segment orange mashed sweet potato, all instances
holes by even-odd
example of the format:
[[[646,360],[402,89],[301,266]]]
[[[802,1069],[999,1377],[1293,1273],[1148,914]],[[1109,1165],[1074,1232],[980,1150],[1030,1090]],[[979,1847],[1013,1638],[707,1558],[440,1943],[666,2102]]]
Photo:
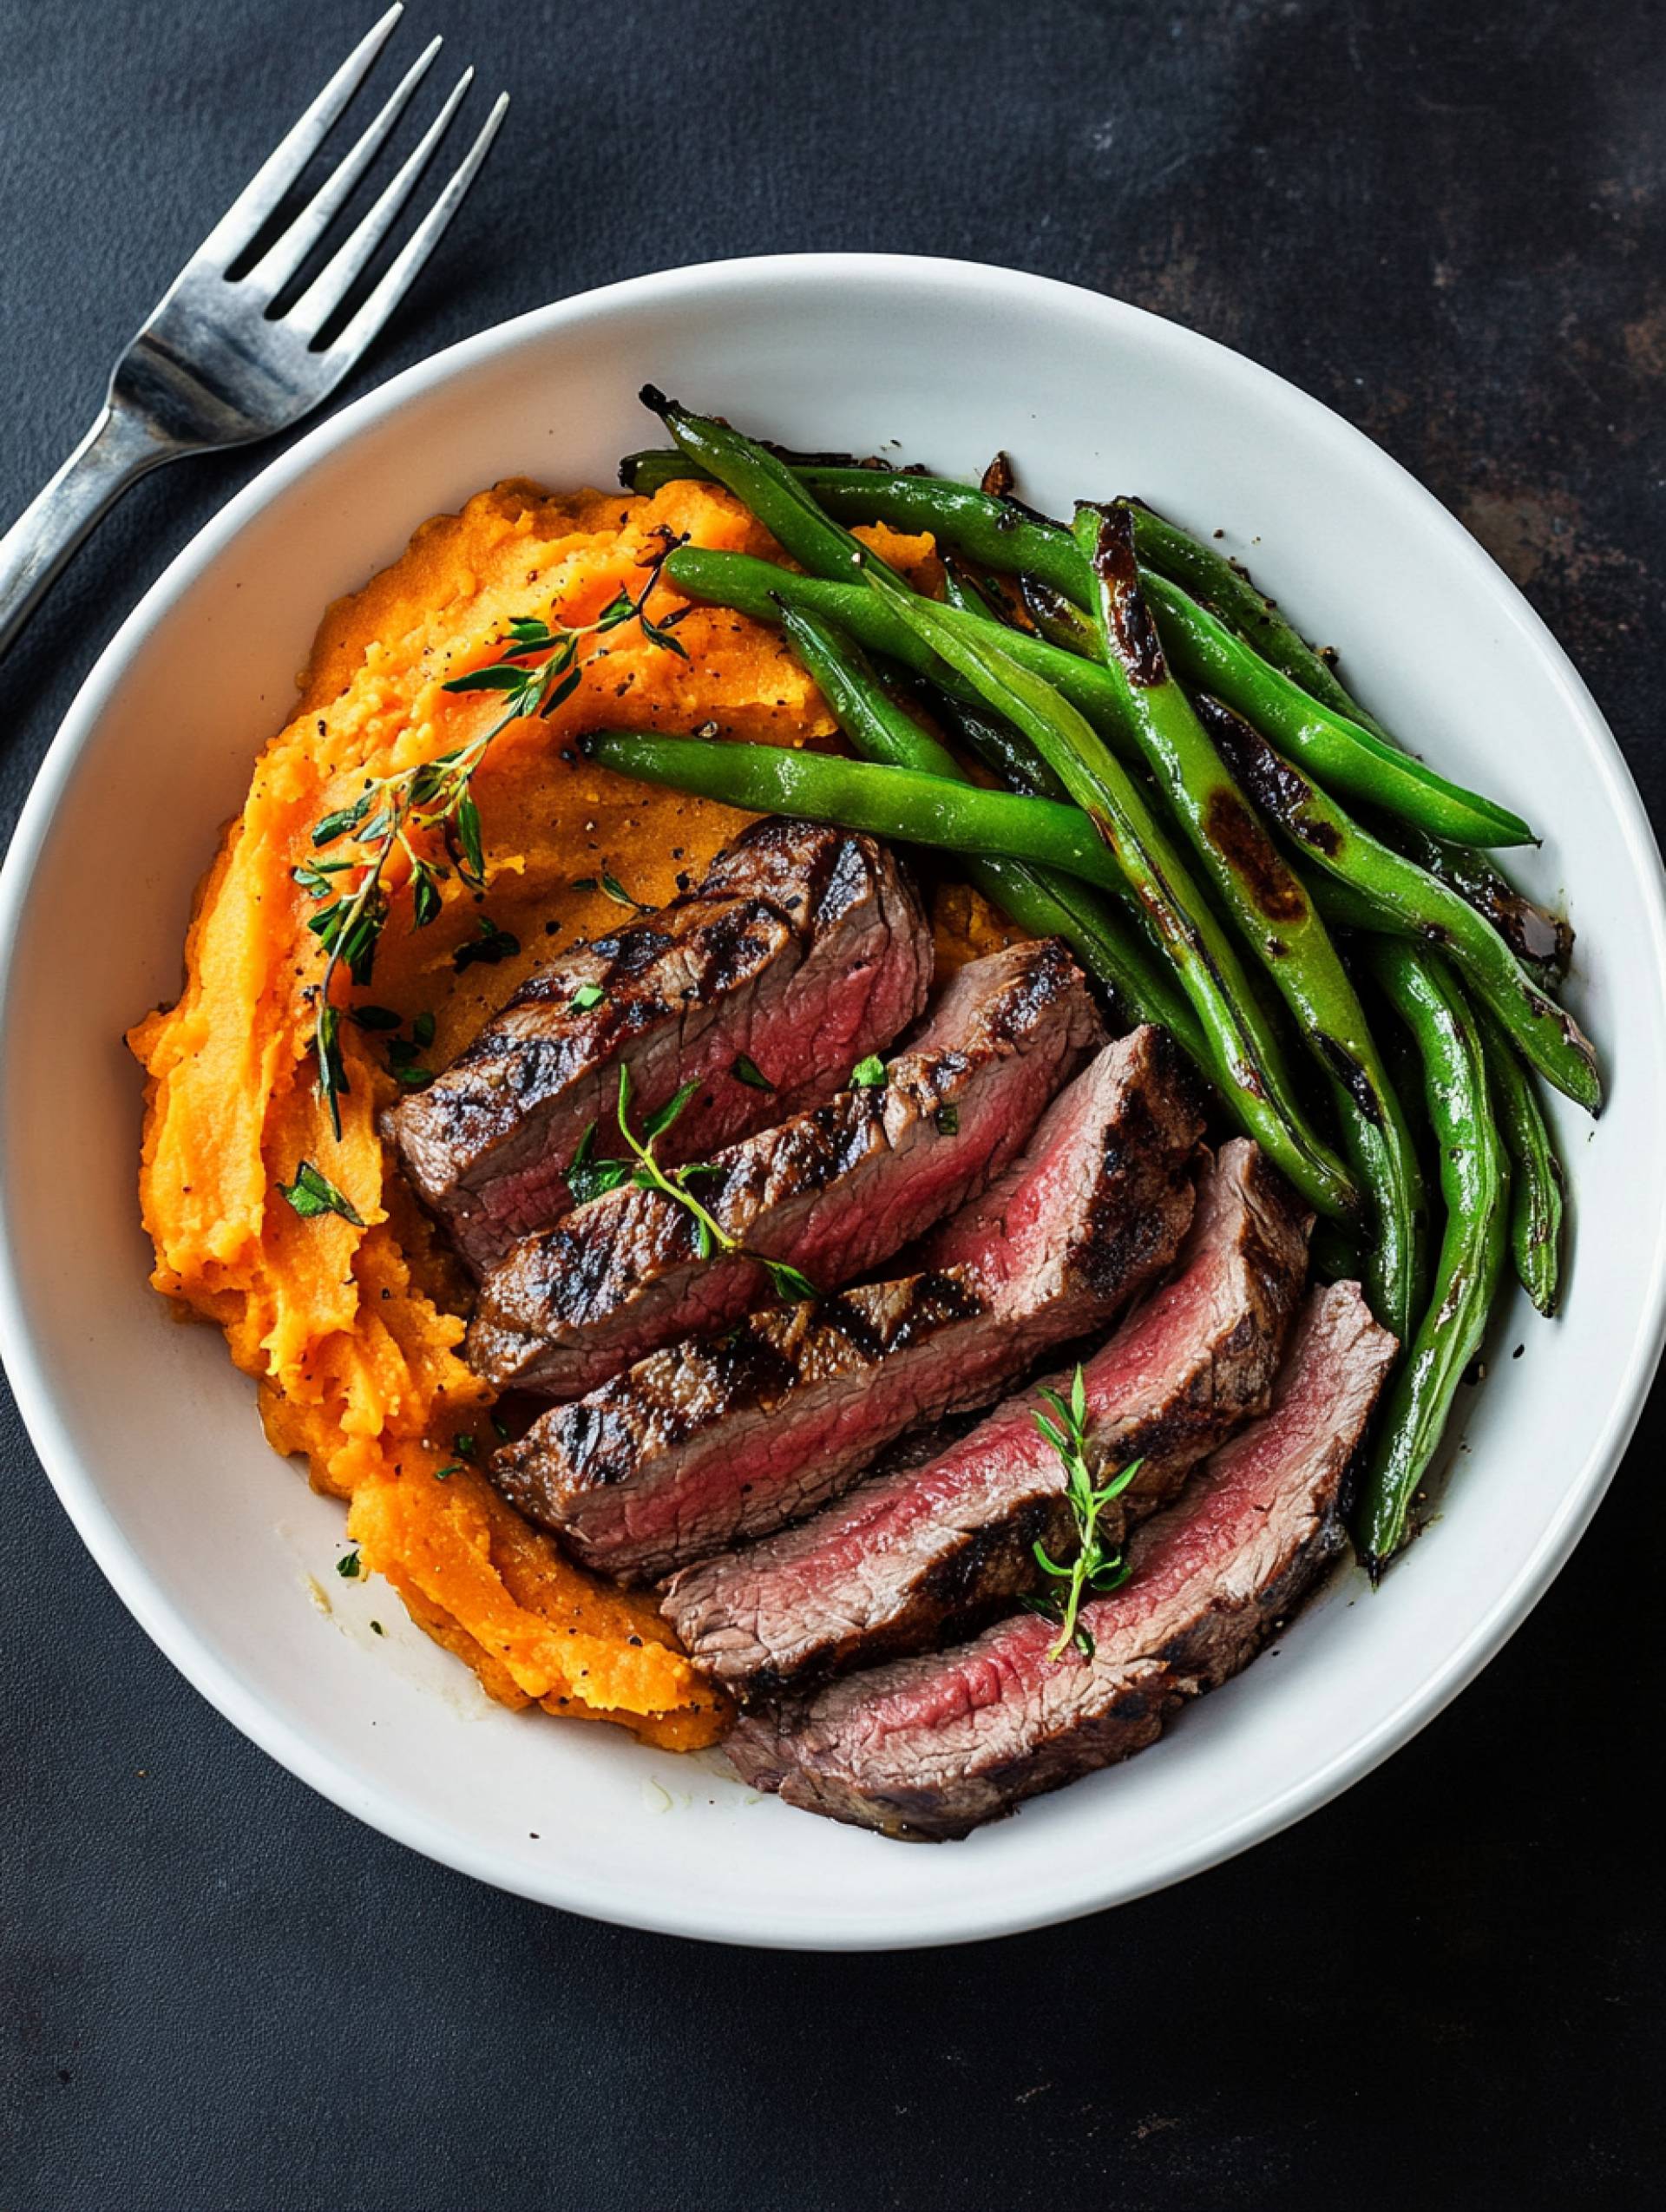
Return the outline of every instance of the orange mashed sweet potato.
[[[648,1597],[601,1583],[506,1505],[476,1469],[491,1447],[490,1395],[459,1356],[469,1289],[436,1230],[410,1198],[377,1124],[398,1090],[380,1038],[344,1020],[340,1038],[350,1085],[335,1139],[312,1050],[323,950],[306,922],[319,909],[292,870],[317,858],[312,827],[376,778],[404,771],[480,732],[502,706],[493,693],[446,693],[443,682],[497,657],[511,617],[584,625],[624,590],[635,594],[666,529],[705,545],[779,555],[765,532],[721,489],[676,483],[650,500],[587,491],[561,497],[515,480],[422,527],[400,561],[325,613],[292,721],[270,741],[196,896],[179,1001],[136,1023],[128,1041],[148,1076],[140,1189],[159,1291],[224,1329],[235,1364],[257,1380],[261,1420],[275,1449],[305,1457],[314,1487],[350,1501],[346,1533],[430,1635],[474,1667],[488,1693],[507,1703],[621,1723],[662,1747],[692,1749],[719,1736],[729,1716],[722,1697],[691,1665]],[[334,996],[436,1021],[423,1060],[441,1067],[537,966],[625,918],[599,883],[604,874],[652,906],[700,872],[745,818],[725,808],[645,789],[591,765],[573,742],[585,730],[646,725],[790,745],[830,741],[834,726],[809,679],[771,632],[726,610],[695,608],[676,627],[686,660],[650,643],[635,621],[585,640],[580,686],[549,719],[515,721],[495,740],[475,778],[488,872],[483,893],[447,874],[439,919],[418,932],[397,868],[371,983],[356,991],[338,972]],[[950,965],[1005,936],[994,915],[953,887],[938,896],[939,954]],[[329,1212],[302,1219],[278,1193],[309,1160],[346,1196],[364,1226]],[[497,964],[455,963],[484,917],[521,947]],[[866,532],[889,560],[919,572],[931,561],[931,541]],[[659,620],[682,602],[661,583],[649,610]]]

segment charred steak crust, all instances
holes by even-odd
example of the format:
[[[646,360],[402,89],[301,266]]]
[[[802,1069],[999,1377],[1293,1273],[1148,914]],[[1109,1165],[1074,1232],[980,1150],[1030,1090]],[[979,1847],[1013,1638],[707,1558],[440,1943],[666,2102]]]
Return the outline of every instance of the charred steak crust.
[[[495,1264],[518,1237],[567,1210],[565,1172],[585,1126],[612,1111],[618,1064],[630,1064],[639,1112],[651,1113],[687,1080],[704,1086],[661,1146],[668,1162],[692,1157],[827,1097],[844,1080],[855,1059],[889,1041],[919,1014],[930,976],[930,933],[917,896],[889,854],[872,839],[773,817],[748,830],[692,889],[655,914],[572,953],[530,978],[430,1087],[403,1098],[389,1119],[408,1178],[478,1270]],[[784,1078],[775,1093],[751,1087],[731,1072],[742,1053]]]
[[[1130,1283],[1145,1282],[1172,1259],[1176,1244],[1162,1201],[1184,1177],[1204,1127],[1193,1073],[1166,1030],[1146,1024],[1112,1043],[1053,1105],[1022,1155],[977,1198],[931,1233],[918,1249],[922,1264],[989,1269],[993,1252],[1000,1266],[1026,1265],[1046,1241],[1066,1238],[1085,1284],[1108,1297],[1125,1298]]]
[[[664,1610],[695,1662],[746,1703],[766,1700],[826,1676],[961,1637],[1004,1611],[1038,1581],[1032,1546],[1040,1539],[1056,1553],[1072,1533],[1058,1458],[1034,1429],[1033,1390],[1010,1401],[930,1460],[884,1470],[810,1520],[756,1545],[686,1568],[666,1585]],[[1107,1544],[1169,1499],[1195,1464],[1266,1405],[1306,1277],[1308,1217],[1256,1146],[1235,1139],[1203,1173],[1197,1206],[1175,1275],[1084,1365],[1088,1432],[1098,1472],[1143,1460],[1136,1482],[1100,1525]]]
[[[771,1712],[746,1715],[727,1744],[744,1778],[808,1809],[909,1840],[949,1839],[1153,1742],[1175,1706],[1217,1685],[1246,1664],[1346,1544],[1336,1510],[1341,1480],[1395,1352],[1394,1339],[1374,1322],[1355,1283],[1316,1291],[1302,1313],[1269,1413],[1215,1455],[1177,1502],[1141,1526],[1131,1539],[1131,1580],[1084,1614],[1096,1650],[1048,1660],[1052,1625],[1030,1615],[1015,1616],[955,1650],[891,1663]]]
[[[685,1544],[714,1549],[752,1519],[769,1527],[830,1495],[848,1470],[853,1450],[862,1465],[891,1437],[954,1405],[971,1371],[961,1365],[970,1330],[989,1313],[987,1303],[964,1270],[935,1271],[756,1314],[725,1332],[661,1350],[574,1405],[553,1408],[493,1460],[492,1476],[503,1495],[532,1520],[560,1531],[569,1547],[622,1579],[648,1579],[674,1565]],[[871,1414],[852,1442],[841,1436],[842,1418],[853,1401]],[[872,1421],[883,1425],[876,1444],[869,1441]]]
[[[846,1089],[823,1105],[714,1155],[700,1198],[725,1229],[751,1251],[792,1264],[824,1290],[869,1271],[980,1191],[1013,1159],[1052,1097],[1104,1034],[1085,980],[1065,946],[1051,939],[1013,947],[965,966],[946,990],[923,1035],[890,1063],[884,1086]],[[660,1346],[733,1320],[769,1295],[766,1277],[755,1262],[741,1257],[702,1258],[694,1218],[661,1192],[627,1185],[521,1240],[487,1279],[467,1344],[470,1366],[494,1383],[574,1398]]]
[[[1124,1186],[1160,1214],[1163,1234],[1130,1241],[1098,1203],[1105,1180],[1121,1178],[1124,1165],[1107,1139],[1127,1101],[1130,1075],[1158,1047],[1145,1030],[1106,1047],[1046,1113],[1020,1162],[992,1187],[1000,1203],[971,1207],[977,1231],[957,1241],[955,1261],[796,1309],[804,1319],[755,1314],[739,1331],[659,1351],[574,1405],[545,1414],[521,1443],[494,1462],[495,1477],[515,1504],[561,1533],[588,1562],[629,1579],[658,1579],[691,1561],[797,1520],[844,1489],[897,1437],[961,1408],[987,1404],[1047,1349],[1103,1323],[1118,1302],[1134,1296],[1172,1260],[1190,1212],[1191,1191],[1183,1167],[1194,1128],[1165,1166]],[[868,1317],[918,1302],[913,1283],[952,1281],[974,1306],[951,1332],[874,1331]],[[750,1385],[757,1341],[776,1350],[825,1338],[830,1312],[863,1357],[804,1366],[796,1355],[771,1373],[767,1398]],[[1136,1271],[1113,1283],[1096,1261],[1094,1236],[1113,1236]],[[725,1342],[748,1347],[738,1377],[725,1370]],[[593,1433],[610,1440],[606,1460],[596,1458]]]

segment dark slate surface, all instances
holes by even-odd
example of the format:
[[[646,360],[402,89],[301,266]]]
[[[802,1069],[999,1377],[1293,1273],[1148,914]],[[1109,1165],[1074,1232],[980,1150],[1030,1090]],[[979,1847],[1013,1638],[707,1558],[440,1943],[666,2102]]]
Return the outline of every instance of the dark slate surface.
[[[1295,1832],[1184,1887],[1086,1925],[953,1953],[826,1959],[731,1953],[595,1926],[495,1894],[407,1854],[321,1802],[237,1736],[153,1651],[84,1557],[6,1401],[0,1696],[4,2015],[0,2203],[22,2208],[830,2207],[1640,2204],[1659,2201],[1663,1900],[1640,1778],[1656,1766],[1665,1683],[1655,1635],[1660,1395],[1627,1469],[1560,1583],[1482,1682],[1387,1768]],[[1659,817],[1666,798],[1660,729],[1666,34],[1655,1],[1296,0],[1198,6],[784,4],[692,0],[675,9],[427,0],[414,17],[521,95],[493,168],[368,377],[552,296],[677,261],[784,248],[903,248],[1001,260],[1120,293],[1246,350],[1363,425],[1462,515],[1545,613],[1593,684]],[[0,515],[15,511],[83,426],[112,349],[371,10],[305,0],[4,1],[0,6]],[[140,492],[84,555],[0,677],[0,762],[7,822],[95,653],[144,586],[265,456],[180,467]]]

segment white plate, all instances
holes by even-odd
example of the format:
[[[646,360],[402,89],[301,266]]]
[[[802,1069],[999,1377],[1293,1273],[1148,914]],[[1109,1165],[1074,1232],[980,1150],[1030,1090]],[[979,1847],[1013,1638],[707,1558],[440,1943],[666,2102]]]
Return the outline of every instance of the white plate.
[[[1503,1644],[1566,1559],[1629,1438],[1661,1349],[1666,1290],[1661,1127],[1666,1123],[1666,918],[1659,863],[1634,784],[1579,679],[1521,596],[1437,502],[1360,435],[1288,384],[1212,343],[1127,306],[1044,280],[976,266],[856,255],[730,262],[639,279],[524,317],[410,371],[326,423],[257,478],[167,570],[105,653],[63,725],[18,829],[0,892],[0,1324],[16,1392],[48,1471],[95,1558],[148,1633],[236,1725],[335,1802],[424,1853],[525,1895],[629,1924],[735,1941],[838,1948],[934,1943],[1019,1930],[1125,1900],[1216,1862],[1312,1810],[1408,1739]],[[1184,1715],[1156,1749],[954,1847],[910,1850],[752,1798],[712,1755],[680,1762],[613,1732],[502,1713],[405,1620],[391,1592],[337,1579],[343,1516],[264,1446],[253,1398],[213,1331],[176,1327],[150,1289],[134,1191],[140,1085],[120,1035],[138,1012],[177,991],[187,899],[222,820],[242,802],[256,748],[281,719],[323,604],[397,555],[416,523],[504,475],[607,482],[619,455],[659,436],[633,396],[643,380],[798,445],[890,450],[963,473],[1008,447],[1038,504],[1132,489],[1200,528],[1223,528],[1310,634],[1342,644],[1354,687],[1441,768],[1519,808],[1547,837],[1522,870],[1536,890],[1568,891],[1581,942],[1574,1002],[1603,1049],[1612,1098],[1600,1129],[1559,1112],[1577,1214],[1571,1298],[1554,1327],[1511,1307],[1437,1527],[1374,1597],[1344,1576],[1262,1664]]]

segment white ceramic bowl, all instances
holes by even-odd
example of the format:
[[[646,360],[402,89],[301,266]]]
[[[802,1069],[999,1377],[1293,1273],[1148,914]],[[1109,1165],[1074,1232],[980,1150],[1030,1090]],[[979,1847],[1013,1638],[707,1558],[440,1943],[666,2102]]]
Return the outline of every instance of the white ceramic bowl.
[[[3,1351],[36,1445],[90,1550],[148,1633],[232,1722],[335,1802],[424,1853],[527,1896],[633,1925],[738,1941],[817,1947],[908,1946],[1010,1932],[1125,1900],[1216,1862],[1312,1810],[1404,1743],[1500,1647],[1566,1558],[1621,1455],[1658,1357],[1666,1306],[1662,1127],[1666,1121],[1666,912],[1654,842],[1623,760],[1573,669],[1511,584],[1438,504],[1361,435],[1277,378],[1215,345],[1130,307],[1038,279],[960,263],[833,255],[735,262],[643,279],[541,311],[446,352],[351,406],[272,463],[170,568],[103,654],[57,738],[10,853],[0,903],[0,1186]],[[343,1515],[268,1450],[217,1334],[175,1326],[150,1289],[134,1191],[140,1083],[120,1041],[126,1023],[177,989],[187,899],[221,821],[241,803],[256,747],[279,722],[322,606],[396,555],[418,522],[505,475],[610,482],[618,456],[659,436],[633,397],[645,378],[791,443],[900,450],[961,473],[1008,447],[1039,504],[1133,489],[1243,551],[1310,634],[1342,644],[1354,687],[1442,768],[1520,808],[1547,836],[1523,873],[1543,893],[1566,889],[1582,940],[1574,1002],[1604,1050],[1612,1099],[1600,1128],[1560,1111],[1577,1214],[1571,1299],[1554,1327],[1512,1305],[1437,1527],[1374,1598],[1347,1575],[1284,1638],[1280,1655],[1184,1714],[1159,1746],[955,1847],[909,1850],[751,1797],[712,1754],[685,1761],[640,1748],[621,1733],[505,1714],[408,1623],[389,1592],[337,1579]]]

